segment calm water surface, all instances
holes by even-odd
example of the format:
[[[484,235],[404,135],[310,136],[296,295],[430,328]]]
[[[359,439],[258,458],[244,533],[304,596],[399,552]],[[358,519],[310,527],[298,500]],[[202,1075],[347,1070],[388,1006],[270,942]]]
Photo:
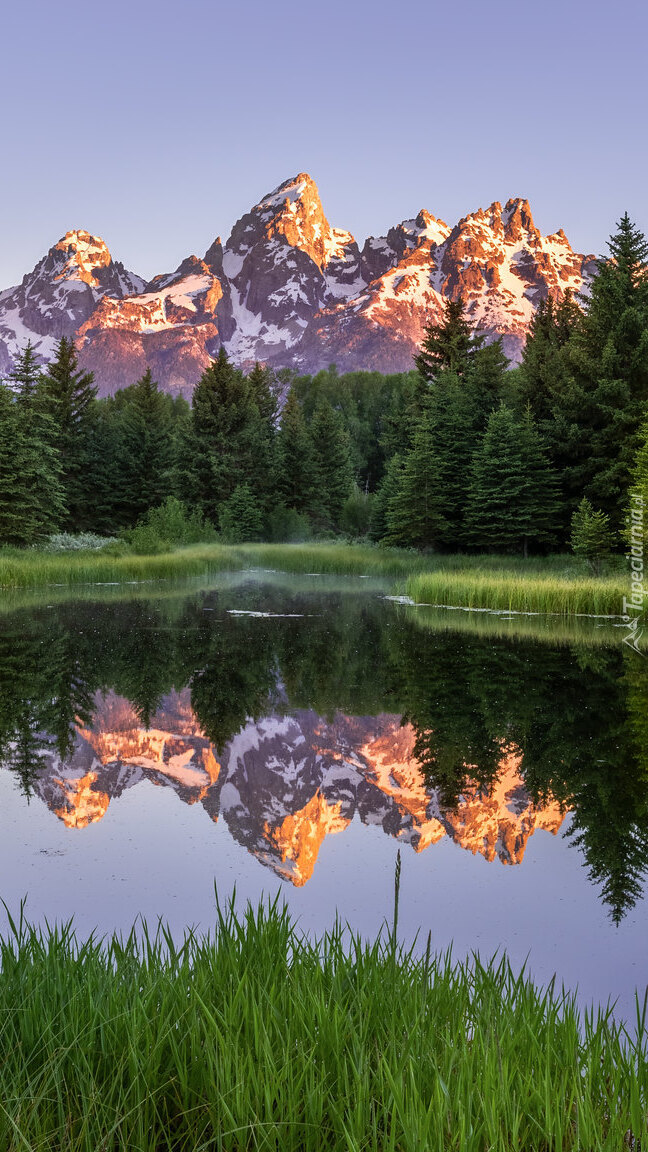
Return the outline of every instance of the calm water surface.
[[[648,662],[622,646],[619,632],[608,625],[561,632],[549,621],[498,620],[402,607],[369,581],[248,574],[222,577],[212,588],[93,589],[76,602],[39,598],[4,606],[0,628],[0,895],[14,912],[23,896],[31,921],[74,919],[80,931],[128,929],[138,914],[167,920],[175,930],[213,925],[214,885],[223,899],[235,888],[240,901],[280,893],[308,932],[329,927],[336,912],[358,930],[373,935],[391,911],[395,856],[402,853],[401,929],[408,941],[418,933],[459,956],[476,949],[485,957],[502,948],[544,982],[555,973],[586,1002],[616,1000],[619,1014],[632,1015],[635,989],[643,996],[648,972],[645,872],[648,856]]]

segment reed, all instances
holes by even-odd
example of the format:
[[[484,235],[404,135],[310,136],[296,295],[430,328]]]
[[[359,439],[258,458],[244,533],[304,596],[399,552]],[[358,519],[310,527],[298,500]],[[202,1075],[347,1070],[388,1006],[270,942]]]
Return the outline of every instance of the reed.
[[[483,567],[469,571],[451,571],[442,569],[412,576],[406,582],[406,592],[413,600],[430,604],[463,606],[468,608],[567,615],[581,614],[586,615],[617,616],[622,613],[623,597],[627,590],[627,585],[622,576],[594,577],[572,576],[568,577],[521,572],[489,571]]]
[[[178,548],[155,555],[114,555],[108,550],[59,554],[34,550],[0,549],[0,586],[9,589],[62,585],[76,588],[87,585],[170,580],[185,577],[206,577],[217,572],[257,567],[295,573],[377,578],[386,582],[396,591],[404,590],[414,600],[435,604],[529,612],[619,615],[628,580],[622,571],[598,579],[587,575],[583,563],[571,557],[557,556],[534,561],[496,556],[438,556],[376,546],[335,543],[225,545],[213,542]]]
[[[332,1149],[377,1152],[495,1152],[643,1148],[647,1138],[648,1075],[644,1008],[627,1032],[606,1009],[581,1017],[573,998],[553,985],[539,989],[524,972],[515,973],[504,956],[484,964],[476,955],[467,963],[406,949],[395,941],[395,924],[371,944],[336,925],[316,942],[302,936],[276,901],[237,915],[232,904],[219,911],[213,936],[188,933],[180,944],[161,926],[152,934],[144,927],[124,938],[77,940],[71,924],[36,931],[18,915],[0,943],[0,1147],[7,1152],[123,1152],[195,1152],[264,1149],[291,1152]]]

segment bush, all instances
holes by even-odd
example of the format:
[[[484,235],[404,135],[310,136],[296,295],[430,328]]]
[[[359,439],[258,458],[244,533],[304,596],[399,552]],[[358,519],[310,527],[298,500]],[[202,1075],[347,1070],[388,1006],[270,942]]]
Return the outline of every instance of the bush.
[[[185,504],[171,495],[164,503],[150,510],[141,518],[139,525],[149,528],[162,540],[172,544],[192,544],[214,539],[216,534],[212,525],[207,522],[198,509],[189,512]]]
[[[373,503],[373,496],[363,491],[355,484],[353,490],[343,505],[340,520],[340,528],[343,532],[352,537],[362,537],[368,534]]]
[[[42,546],[47,552],[59,552],[93,550],[102,549],[118,542],[117,537],[103,537],[90,532],[77,534],[61,533],[50,535]]]
[[[171,542],[161,539],[155,529],[146,523],[141,523],[124,534],[126,541],[133,553],[141,555],[157,555],[171,550]]]
[[[309,540],[312,535],[312,526],[306,515],[281,505],[272,510],[268,517],[268,534],[271,542],[280,543],[295,543]]]

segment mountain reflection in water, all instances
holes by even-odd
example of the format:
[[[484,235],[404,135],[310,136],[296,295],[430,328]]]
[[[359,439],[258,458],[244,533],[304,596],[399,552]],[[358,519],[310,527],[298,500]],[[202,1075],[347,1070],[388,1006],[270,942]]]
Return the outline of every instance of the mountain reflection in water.
[[[613,919],[619,921],[640,896],[648,847],[648,663],[613,640],[608,648],[427,630],[415,618],[369,594],[309,593],[248,585],[165,599],[70,604],[11,612],[0,624],[0,763],[15,775],[26,796],[38,795],[68,827],[79,829],[104,818],[110,803],[143,780],[173,789],[184,804],[201,804],[213,821],[223,819],[233,837],[273,871],[298,886],[310,879],[325,836],[344,830],[354,817],[420,852],[445,837],[488,860],[520,864],[530,835],[540,828],[556,833],[570,810],[570,833]],[[304,618],[231,616],[227,609],[304,613]]]
[[[521,755],[514,750],[503,752],[496,781],[487,788],[468,787],[455,805],[443,805],[438,790],[428,786],[413,750],[417,734],[410,724],[401,725],[400,716],[348,717],[339,712],[330,723],[308,710],[248,722],[219,755],[194,718],[188,691],[167,697],[145,730],[126,700],[111,695],[97,699],[92,728],[80,728],[70,757],[63,764],[55,751],[49,752],[33,783],[33,790],[69,828],[82,828],[104,816],[110,802],[143,780],[172,788],[184,804],[201,803],[213,821],[223,818],[234,838],[279,875],[300,887],[311,877],[324,836],[344,830],[356,815],[419,852],[448,834],[459,845],[490,860],[516,865],[522,861],[527,839],[538,827],[558,831],[565,815],[556,801],[536,806],[524,786],[520,770]]]

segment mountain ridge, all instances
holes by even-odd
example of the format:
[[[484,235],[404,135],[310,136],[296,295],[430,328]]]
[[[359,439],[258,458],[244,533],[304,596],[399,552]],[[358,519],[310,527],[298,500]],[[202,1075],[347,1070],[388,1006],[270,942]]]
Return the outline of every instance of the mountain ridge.
[[[473,322],[491,339],[501,337],[508,359],[519,360],[527,330],[540,299],[583,290],[595,269],[595,257],[574,252],[562,229],[545,237],[535,225],[528,201],[517,197],[468,214],[451,226],[424,209],[360,246],[351,233],[328,223],[316,184],[307,173],[300,173],[268,193],[235,223],[225,245],[218,236],[202,256],[187,256],[174,272],[160,273],[147,282],[113,259],[104,241],[81,230],[67,233],[15,287],[0,292],[0,373],[6,375],[19,348],[30,338],[42,360],[51,358],[56,340],[64,335],[75,339],[82,368],[94,371],[100,394],[109,394],[137,379],[149,365],[164,390],[188,394],[222,344],[235,364],[248,369],[257,359],[275,369],[286,367],[312,373],[335,362],[340,371],[367,369],[386,372],[409,370],[426,324],[441,317],[445,300],[463,296]]]

